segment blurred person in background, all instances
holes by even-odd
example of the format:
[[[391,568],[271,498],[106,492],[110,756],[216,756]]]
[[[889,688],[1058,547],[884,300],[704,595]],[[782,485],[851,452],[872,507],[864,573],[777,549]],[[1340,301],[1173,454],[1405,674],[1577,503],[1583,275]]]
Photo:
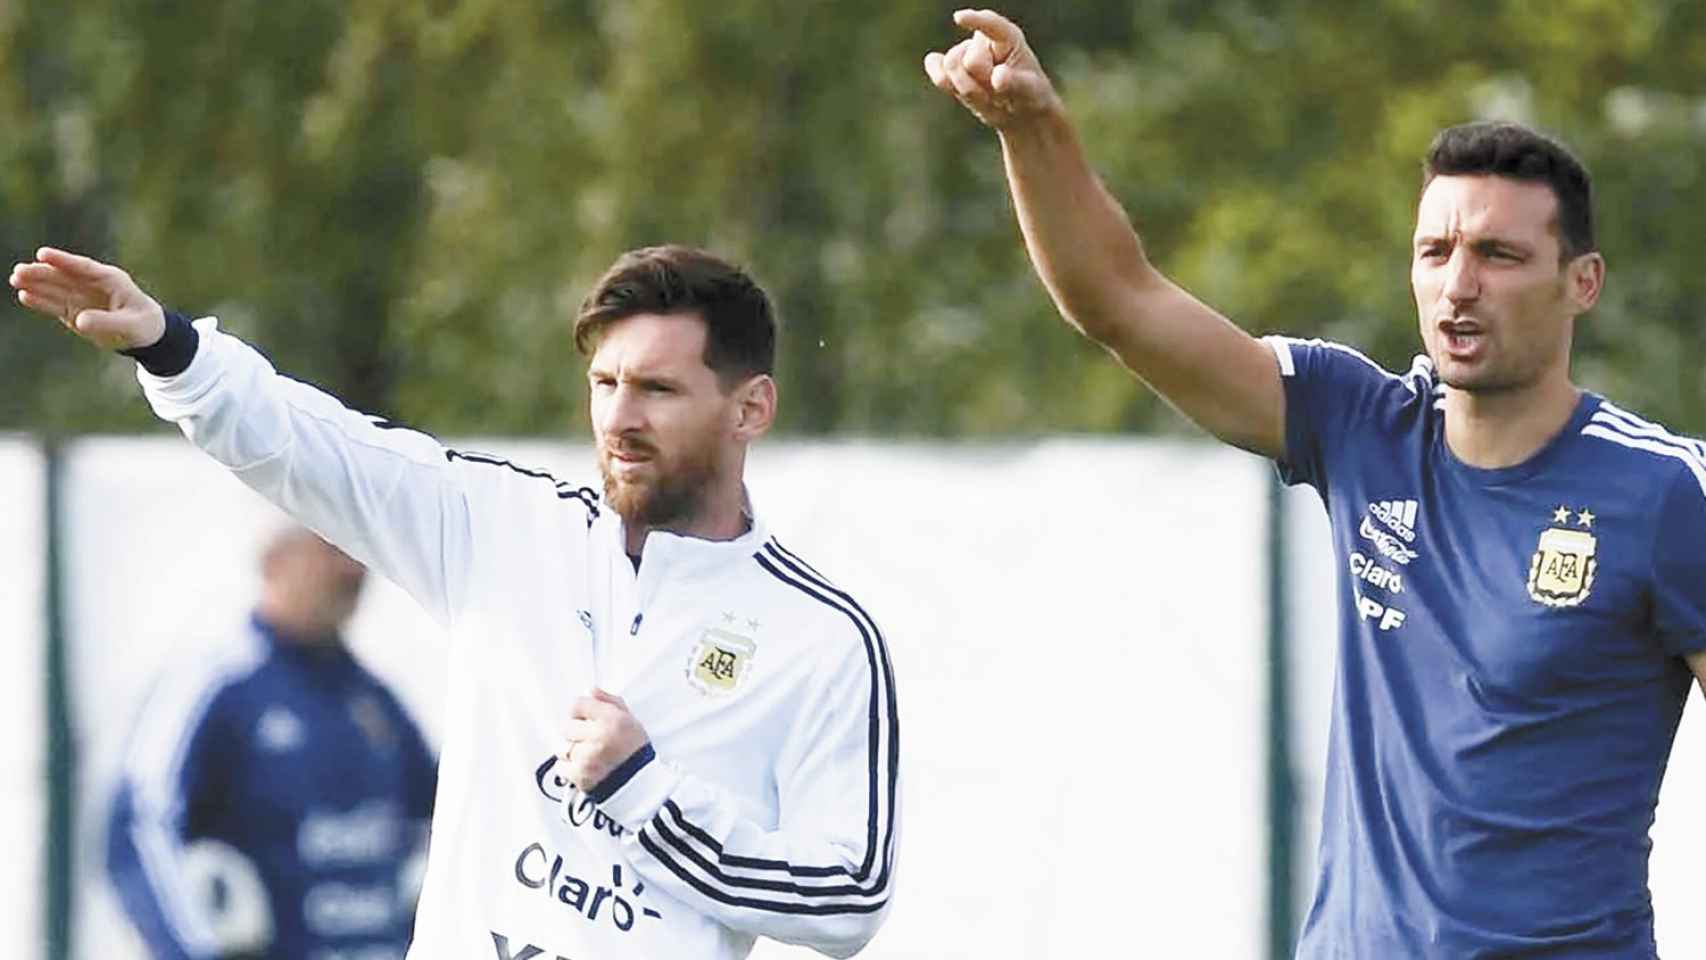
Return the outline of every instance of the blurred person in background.
[[[1154,267],[1124,211],[1091,170],[1059,97],[1018,27],[991,11],[959,10],[954,20],[973,35],[924,61],[929,79],[997,131],[1027,251],[1062,315],[1200,426],[1224,441],[1275,460],[1286,481],[1314,485],[1327,505],[1341,572],[1340,635],[1316,892],[1296,952],[1301,959],[1400,957],[1647,958],[1656,956],[1647,868],[1655,801],[1692,677],[1706,679],[1706,447],[1575,386],[1569,372],[1573,329],[1602,291],[1606,263],[1594,244],[1590,180],[1582,164],[1557,142],[1517,124],[1473,123],[1440,131],[1425,156],[1410,271],[1425,352],[1402,377],[1337,343],[1253,337],[1167,279]]]
[[[155,958],[253,957],[285,960],[400,960],[408,943],[435,783],[435,762],[415,724],[383,683],[355,661],[340,633],[356,608],[366,572],[359,564],[305,528],[291,527],[273,536],[261,556],[262,592],[240,640],[176,664],[157,683],[132,736],[108,831],[108,870],[124,907]]]
[[[328,395],[276,373],[261,355],[205,318],[193,324],[150,299],[121,269],[49,247],[11,273],[20,301],[92,341],[133,355],[153,408],[249,485],[403,587],[451,632],[449,716],[425,883],[409,958],[744,958],[761,936],[850,957],[874,936],[890,907],[899,822],[898,711],[886,642],[864,607],[769,535],[749,499],[743,475],[749,445],[767,432],[776,413],[774,312],[767,294],[740,268],[707,252],[667,245],[622,254],[589,293],[574,324],[575,345],[588,354],[592,425],[604,495],[497,457],[445,447],[428,435],[353,412]]]

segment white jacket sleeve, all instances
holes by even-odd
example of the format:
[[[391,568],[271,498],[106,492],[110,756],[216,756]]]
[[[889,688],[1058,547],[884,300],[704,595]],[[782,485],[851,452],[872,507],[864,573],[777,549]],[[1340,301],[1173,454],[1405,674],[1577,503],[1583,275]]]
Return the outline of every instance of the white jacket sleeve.
[[[589,794],[606,814],[627,828],[622,838],[633,868],[650,882],[735,930],[810,947],[834,958],[854,955],[875,935],[891,903],[899,815],[898,732],[894,690],[880,636],[872,623],[862,644],[822,666],[820,695],[803,699],[811,712],[800,716],[778,762],[780,824],[772,830],[745,818],[724,790],[653,755],[649,745]]]
[[[470,519],[466,497],[458,485],[453,454],[425,433],[395,428],[344,407],[336,398],[276,373],[266,359],[241,341],[217,331],[216,321],[207,317],[194,323],[200,339],[188,367],[172,377],[157,377],[139,366],[137,375],[154,410],[162,418],[177,423],[189,439],[253,489],[357,559],[404,588],[441,623],[448,621],[458,606],[467,563]]]

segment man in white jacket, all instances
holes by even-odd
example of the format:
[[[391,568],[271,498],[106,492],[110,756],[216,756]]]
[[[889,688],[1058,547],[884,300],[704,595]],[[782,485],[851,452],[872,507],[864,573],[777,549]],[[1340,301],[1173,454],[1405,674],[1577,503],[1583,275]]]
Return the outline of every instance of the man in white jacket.
[[[194,323],[162,308],[117,267],[46,247],[10,277],[23,305],[54,316],[83,338],[134,357],[150,404],[238,478],[413,595],[452,635],[448,718],[429,856],[410,960],[662,957],[739,958],[760,935],[849,957],[873,937],[891,902],[899,812],[897,703],[884,638],[860,604],[766,534],[742,483],[746,450],[774,421],[774,318],[767,295],[741,270],[702,251],[662,246],[623,254],[584,301],[575,340],[590,356],[591,413],[604,494],[355,413],[330,396],[276,373],[261,355],[205,318]]]

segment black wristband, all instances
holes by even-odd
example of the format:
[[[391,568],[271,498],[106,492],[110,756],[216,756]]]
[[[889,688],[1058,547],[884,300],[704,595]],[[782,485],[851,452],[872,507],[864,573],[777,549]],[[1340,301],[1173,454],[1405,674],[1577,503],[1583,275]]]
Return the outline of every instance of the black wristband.
[[[151,345],[117,351],[122,355],[136,359],[150,374],[161,377],[171,377],[181,373],[189,366],[195,355],[199,342],[199,334],[186,317],[171,310],[165,310],[165,330],[161,338]]]

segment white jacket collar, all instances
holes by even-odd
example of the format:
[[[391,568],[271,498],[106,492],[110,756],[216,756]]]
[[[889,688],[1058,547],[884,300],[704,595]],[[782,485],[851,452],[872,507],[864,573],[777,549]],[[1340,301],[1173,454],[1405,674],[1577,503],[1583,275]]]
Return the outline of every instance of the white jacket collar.
[[[743,506],[750,525],[744,534],[730,540],[713,540],[655,529],[648,532],[642,548],[641,570],[643,575],[655,572],[673,577],[710,574],[721,568],[742,562],[758,552],[768,538],[768,531],[752,506],[749,494],[743,487]],[[626,542],[623,519],[605,504],[598,525],[617,551],[624,551]]]

